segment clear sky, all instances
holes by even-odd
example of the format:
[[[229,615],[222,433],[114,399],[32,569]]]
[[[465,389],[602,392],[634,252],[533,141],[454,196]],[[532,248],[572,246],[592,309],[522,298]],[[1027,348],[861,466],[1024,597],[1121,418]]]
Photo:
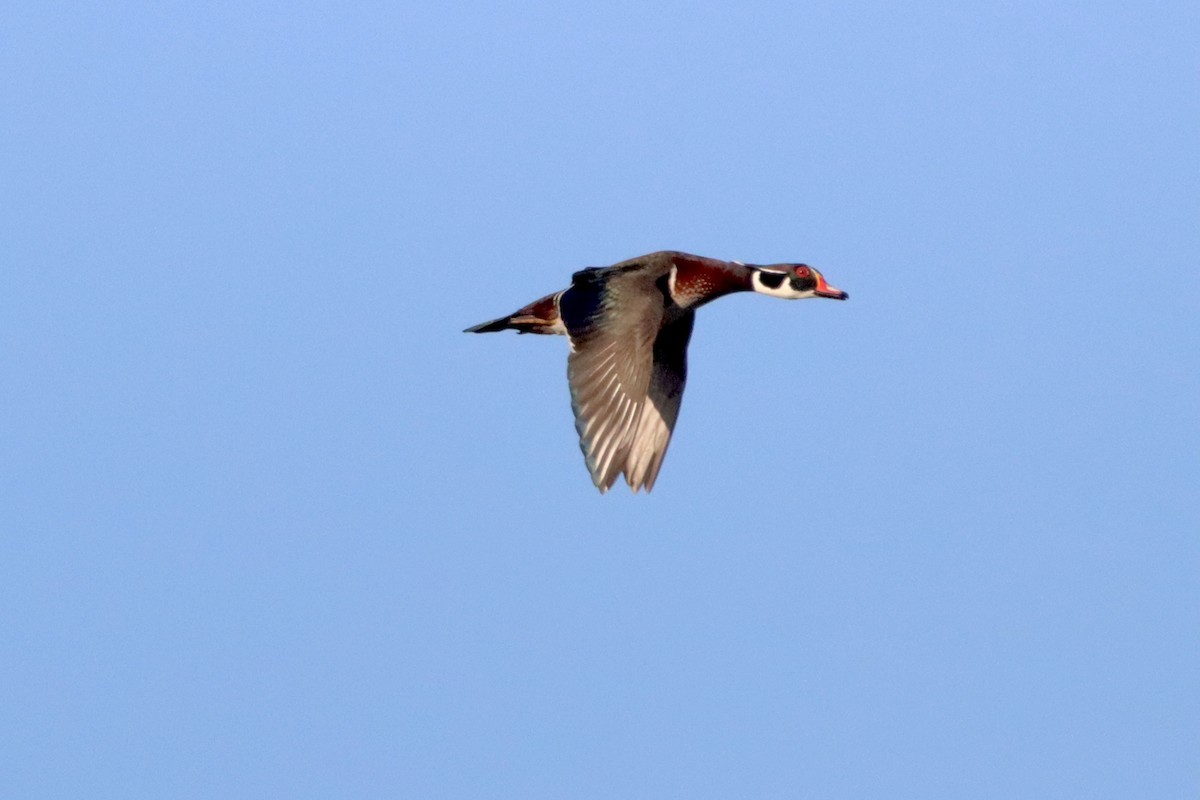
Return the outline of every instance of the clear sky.
[[[1200,9],[1195,2],[1085,3],[107,3],[10,4],[0,26],[0,448],[0,796],[7,798],[1195,798],[1200,788]],[[848,303],[732,296],[701,311],[691,349],[691,378],[673,445],[653,495],[594,491],[576,445],[565,379],[565,340],[459,332],[567,285],[572,271],[660,249],[755,262],[808,261],[852,296]]]

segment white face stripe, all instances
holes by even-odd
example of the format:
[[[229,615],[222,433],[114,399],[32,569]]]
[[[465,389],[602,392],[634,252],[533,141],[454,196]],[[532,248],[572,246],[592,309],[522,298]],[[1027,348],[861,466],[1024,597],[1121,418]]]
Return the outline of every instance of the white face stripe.
[[[673,301],[677,297],[676,290],[676,282],[678,269],[676,265],[672,264],[669,271],[668,278],[668,290]]]
[[[791,286],[788,272],[755,268],[751,278],[752,289],[756,292],[783,299],[804,299],[811,298],[816,296],[813,290],[798,291]],[[763,283],[762,278],[763,273],[783,276],[783,279],[778,287],[770,287]]]

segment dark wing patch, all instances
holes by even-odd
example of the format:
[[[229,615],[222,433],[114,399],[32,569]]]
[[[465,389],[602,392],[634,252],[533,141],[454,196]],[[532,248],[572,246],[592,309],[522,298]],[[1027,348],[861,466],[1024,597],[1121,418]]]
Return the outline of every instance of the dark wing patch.
[[[559,312],[573,345],[586,338],[603,311],[606,298],[606,281],[603,275],[605,268],[590,268],[574,273],[572,286],[563,293],[559,300]]]

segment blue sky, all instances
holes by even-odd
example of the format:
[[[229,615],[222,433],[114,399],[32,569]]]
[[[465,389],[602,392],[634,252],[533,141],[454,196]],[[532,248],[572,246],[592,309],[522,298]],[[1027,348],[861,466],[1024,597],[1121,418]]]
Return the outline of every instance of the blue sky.
[[[1200,249],[1200,10],[1192,3],[1082,3],[750,4],[17,4],[0,25],[3,112],[0,337],[3,479],[0,483],[1,796],[10,797],[813,797],[1194,797],[1200,782],[1200,421],[1200,294],[1195,258]],[[574,440],[562,340],[459,332],[566,285],[572,271],[666,248],[752,262],[809,261],[852,297],[846,304],[732,296],[701,311],[691,349],[691,378],[671,451],[652,496],[594,492]]]

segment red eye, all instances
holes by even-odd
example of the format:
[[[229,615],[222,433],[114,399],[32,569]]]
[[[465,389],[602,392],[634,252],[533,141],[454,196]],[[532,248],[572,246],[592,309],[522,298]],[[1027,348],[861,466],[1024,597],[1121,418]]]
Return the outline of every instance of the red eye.
[[[811,274],[811,270],[806,266],[798,266],[795,270],[796,276],[802,278],[808,278]]]

